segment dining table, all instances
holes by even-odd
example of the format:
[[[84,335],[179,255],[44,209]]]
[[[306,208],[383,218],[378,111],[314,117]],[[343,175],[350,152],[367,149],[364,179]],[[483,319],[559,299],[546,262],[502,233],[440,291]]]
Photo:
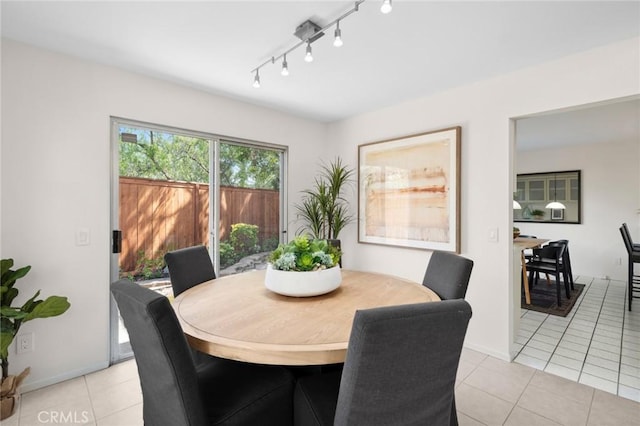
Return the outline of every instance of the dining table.
[[[281,295],[267,289],[264,284],[265,270],[256,270],[220,277],[195,286],[185,291],[175,298],[172,304],[190,346],[202,352],[219,357],[252,363],[297,366],[302,365],[326,365],[344,362],[355,312],[359,310],[388,306],[436,301],[441,300],[436,293],[419,283],[395,276],[372,272],[349,270],[341,270],[342,282],[338,288],[326,294],[310,297],[294,297]]]
[[[515,250],[519,251],[521,260],[522,273],[522,277],[525,294],[525,300],[526,304],[531,304],[531,299],[530,290],[527,272],[526,267],[526,260],[524,252],[527,249],[531,249],[536,248],[541,246],[549,241],[549,239],[532,238],[524,237],[515,237],[513,244]]]

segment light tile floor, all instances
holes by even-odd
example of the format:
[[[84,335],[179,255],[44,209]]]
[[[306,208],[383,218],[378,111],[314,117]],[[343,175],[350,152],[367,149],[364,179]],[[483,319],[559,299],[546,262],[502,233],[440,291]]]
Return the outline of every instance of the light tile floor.
[[[576,282],[585,284],[585,288],[569,315],[565,318],[522,309],[520,329],[516,340],[519,352],[514,361],[558,376],[636,401],[640,401],[640,301],[636,301],[636,310],[629,313],[626,303],[626,283],[621,281],[606,280],[580,276],[576,278]],[[640,424],[640,412],[638,412],[636,424]]]
[[[456,384],[456,399],[460,425],[464,426],[491,425],[586,425],[591,426],[612,425],[639,425],[640,403],[517,363],[509,363],[469,349],[464,349],[461,357]],[[112,366],[107,369],[24,394],[14,415],[2,422],[2,426],[30,426],[50,424],[76,424],[100,426],[142,426],[142,399],[135,361],[129,360]]]

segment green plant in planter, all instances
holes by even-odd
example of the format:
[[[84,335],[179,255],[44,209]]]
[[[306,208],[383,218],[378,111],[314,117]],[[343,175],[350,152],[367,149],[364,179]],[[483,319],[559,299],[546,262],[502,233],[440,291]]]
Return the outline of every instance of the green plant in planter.
[[[531,215],[535,218],[543,218],[545,214],[546,213],[542,210],[538,209],[534,209],[532,210],[531,211]]]
[[[14,259],[1,259],[0,313],[0,355],[3,381],[8,375],[8,347],[14,339],[23,323],[38,318],[52,317],[60,315],[67,311],[70,305],[66,297],[50,296],[44,300],[37,300],[40,290],[20,307],[11,307],[12,302],[18,295],[19,291],[14,286],[17,280],[24,277],[30,270],[32,266],[26,266],[13,271]]]
[[[338,264],[340,260],[340,250],[336,247],[329,244],[326,240],[314,239],[306,235],[302,235],[294,238],[294,240],[286,244],[281,244],[270,254],[269,261],[274,269],[286,271],[313,271],[331,268]]]
[[[353,215],[349,213],[348,202],[343,196],[343,191],[351,182],[354,170],[342,164],[342,159],[338,158],[328,165],[322,165],[320,174],[315,180],[314,188],[303,191],[302,203],[295,205],[298,218],[302,219],[304,223],[301,230],[310,233],[314,239],[338,239],[340,231],[347,225],[353,221]]]

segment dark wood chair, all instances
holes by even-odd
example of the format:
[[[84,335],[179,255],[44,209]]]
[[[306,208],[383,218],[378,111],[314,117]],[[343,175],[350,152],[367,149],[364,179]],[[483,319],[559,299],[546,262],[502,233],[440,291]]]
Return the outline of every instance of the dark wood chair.
[[[529,285],[534,287],[537,283],[539,274],[543,273],[547,275],[551,275],[555,278],[556,288],[557,305],[561,307],[561,281],[564,283],[566,298],[570,299],[570,287],[566,265],[562,260],[564,255],[565,245],[547,245],[541,248],[534,248],[532,257],[527,264],[526,267],[529,274]]]
[[[575,290],[574,284],[574,280],[572,272],[570,257],[569,252],[569,241],[565,239],[561,240],[557,240],[549,242],[548,245],[560,245],[564,246],[563,256],[562,256],[561,260],[562,267],[566,273],[564,278],[567,279],[570,285],[571,290]]]
[[[625,223],[619,228],[622,236],[625,247],[628,254],[628,288],[627,292],[628,302],[628,310],[632,311],[632,300],[635,298],[640,298],[640,275],[636,274],[634,268],[636,263],[640,263],[640,250],[634,250],[633,240],[631,238]]]

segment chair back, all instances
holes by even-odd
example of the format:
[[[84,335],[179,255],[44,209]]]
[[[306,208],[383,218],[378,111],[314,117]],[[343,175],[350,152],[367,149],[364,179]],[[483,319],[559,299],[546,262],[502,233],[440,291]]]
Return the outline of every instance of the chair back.
[[[176,316],[167,298],[151,290],[127,280],[121,280],[111,284],[111,291],[115,299],[128,332],[131,344],[136,360],[143,397],[143,416],[145,424],[154,426],[201,425],[206,424],[206,418],[198,386],[198,380],[187,342]]]
[[[456,374],[463,343],[471,313],[470,305],[464,299],[385,307],[356,311],[340,385],[334,422],[334,426],[383,424],[390,425],[449,425],[451,417]]]
[[[532,262],[542,262],[553,263],[556,265],[556,269],[560,269],[565,252],[566,248],[566,244],[559,243],[551,244],[551,243],[547,245],[540,248],[534,248],[533,251]]]
[[[630,243],[632,248],[634,247],[634,243],[629,230],[627,223],[626,222],[622,224],[622,226],[623,230],[626,235],[626,237]]]
[[[624,225],[619,228],[623,239],[627,252],[630,257],[632,256],[633,248],[633,243],[631,239],[630,235],[628,232],[628,228],[623,224]]]
[[[169,252],[165,254],[164,258],[168,268],[174,296],[178,296],[179,294],[196,285],[217,278],[207,248],[201,245],[181,249]]]
[[[470,277],[473,267],[474,261],[453,253],[441,251],[433,251],[423,279],[423,285],[434,291],[442,300],[455,299],[463,299],[466,294]]]

